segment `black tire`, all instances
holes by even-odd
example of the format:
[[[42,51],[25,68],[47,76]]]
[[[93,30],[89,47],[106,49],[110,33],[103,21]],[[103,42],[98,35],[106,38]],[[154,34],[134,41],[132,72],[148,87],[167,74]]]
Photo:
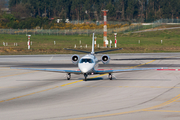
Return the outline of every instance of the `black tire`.
[[[112,80],[112,76],[108,79]]]
[[[84,81],[87,81],[87,76],[89,75],[85,74],[84,75],[85,78]]]
[[[112,80],[112,74],[109,73],[109,79]]]
[[[67,75],[67,80],[70,80],[71,78],[71,74],[69,72]]]

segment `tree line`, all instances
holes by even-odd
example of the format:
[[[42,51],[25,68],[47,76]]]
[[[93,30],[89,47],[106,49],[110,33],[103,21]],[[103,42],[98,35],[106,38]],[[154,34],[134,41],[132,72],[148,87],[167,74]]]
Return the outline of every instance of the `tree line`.
[[[18,28],[22,29],[27,28],[27,29],[34,28],[37,26],[45,28],[51,28],[56,22],[56,18],[63,19],[63,20],[68,19],[71,21],[76,20],[81,21],[79,20],[86,21],[103,21],[103,14],[102,10],[108,10],[107,17],[108,21],[129,21],[129,23],[134,22],[151,22],[162,18],[177,19],[180,17],[180,0],[8,0],[8,4],[12,14],[6,14],[0,10],[0,28]],[[7,0],[0,0],[0,9],[7,5]],[[62,25],[58,27],[63,27]],[[55,18],[54,19],[49,18]]]
[[[176,18],[180,16],[180,0],[9,0],[9,6],[12,10],[12,11],[16,16],[17,17],[29,17],[31,16],[36,17],[36,16],[52,18],[58,18],[65,19],[67,18],[71,20],[103,20],[103,13],[101,10],[105,9],[109,10],[107,14],[108,21],[109,20],[127,20],[143,22],[148,22],[163,18],[172,18],[172,19]]]

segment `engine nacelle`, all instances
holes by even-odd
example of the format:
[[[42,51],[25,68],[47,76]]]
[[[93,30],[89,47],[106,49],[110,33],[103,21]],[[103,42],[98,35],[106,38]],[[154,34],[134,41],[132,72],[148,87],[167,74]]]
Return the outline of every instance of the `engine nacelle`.
[[[72,59],[72,63],[74,64],[77,64],[79,61],[79,56],[77,55],[73,55],[71,59]]]
[[[108,64],[110,61],[110,57],[107,55],[103,55],[101,58],[101,59],[103,63],[104,64]]]

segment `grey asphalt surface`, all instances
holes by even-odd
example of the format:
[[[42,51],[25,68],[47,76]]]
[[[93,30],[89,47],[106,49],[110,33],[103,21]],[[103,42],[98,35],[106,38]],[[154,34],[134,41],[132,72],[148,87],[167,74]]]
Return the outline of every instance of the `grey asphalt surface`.
[[[82,81],[84,75],[72,75],[72,80],[66,80],[66,74],[49,72],[11,69],[9,67],[29,67],[65,69],[78,69],[76,65],[72,65],[71,59],[71,55],[25,55],[15,56],[0,56],[0,119],[5,120],[64,120],[68,119],[75,120],[81,119],[110,120],[108,119],[117,120],[130,120],[134,119],[137,120],[141,119],[152,120],[158,119],[159,120],[180,120],[180,71],[161,71],[153,70],[143,71],[125,72],[113,74],[113,80],[109,80],[107,75],[99,75],[88,76],[88,81]],[[109,54],[111,61],[108,66],[100,64],[98,68],[109,69],[123,69],[135,67],[159,67],[180,68],[180,53],[139,53],[135,54]],[[101,54],[96,57],[100,58]]]

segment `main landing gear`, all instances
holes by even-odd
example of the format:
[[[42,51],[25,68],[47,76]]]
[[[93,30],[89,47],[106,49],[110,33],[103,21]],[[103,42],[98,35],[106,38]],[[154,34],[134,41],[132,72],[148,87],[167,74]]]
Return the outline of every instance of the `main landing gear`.
[[[67,80],[70,80],[71,78],[71,73],[68,73],[67,76]]]
[[[109,76],[108,76],[111,81],[112,79],[112,75],[113,74],[109,73]]]
[[[67,76],[67,80],[70,80],[71,78],[71,73],[68,73]],[[84,81],[87,81],[87,78],[88,76],[85,72],[84,77],[85,78]],[[112,79],[112,73],[108,73],[110,74],[108,76],[111,81]]]
[[[87,79],[87,75],[88,76],[85,72],[84,77],[85,77],[84,81],[88,80]]]

